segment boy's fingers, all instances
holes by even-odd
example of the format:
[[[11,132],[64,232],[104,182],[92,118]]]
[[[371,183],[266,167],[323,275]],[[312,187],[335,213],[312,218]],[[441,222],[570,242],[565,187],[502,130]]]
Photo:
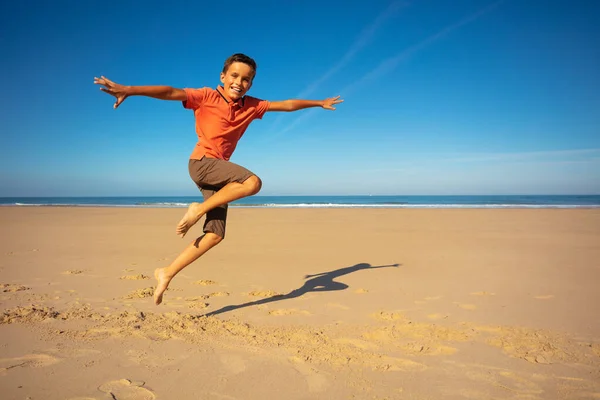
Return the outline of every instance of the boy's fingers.
[[[102,80],[104,85],[109,86],[114,85],[114,82],[113,82],[107,78],[103,76],[102,75],[101,80]]]
[[[118,97],[116,103],[115,102],[114,107],[115,109],[124,101],[126,97]]]
[[[112,90],[108,88],[100,88],[100,90],[108,94],[116,97],[115,93]]]

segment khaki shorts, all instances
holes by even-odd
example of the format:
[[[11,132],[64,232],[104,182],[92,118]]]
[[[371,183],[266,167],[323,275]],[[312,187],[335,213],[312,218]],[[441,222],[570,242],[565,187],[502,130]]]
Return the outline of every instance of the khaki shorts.
[[[205,201],[209,198],[224,186],[232,182],[242,183],[251,176],[256,175],[242,166],[227,161],[203,156],[201,160],[190,159],[188,167],[190,176],[202,193]],[[206,214],[206,218],[203,229],[204,233],[211,232],[223,238],[225,237],[225,233],[228,205],[224,205],[213,209]]]

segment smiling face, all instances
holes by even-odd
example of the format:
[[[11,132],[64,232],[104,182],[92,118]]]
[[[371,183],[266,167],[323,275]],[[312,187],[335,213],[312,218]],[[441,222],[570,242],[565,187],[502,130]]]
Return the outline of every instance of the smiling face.
[[[249,65],[242,62],[233,62],[226,71],[221,73],[220,79],[224,87],[224,94],[230,101],[236,101],[242,98],[250,88],[256,71]]]

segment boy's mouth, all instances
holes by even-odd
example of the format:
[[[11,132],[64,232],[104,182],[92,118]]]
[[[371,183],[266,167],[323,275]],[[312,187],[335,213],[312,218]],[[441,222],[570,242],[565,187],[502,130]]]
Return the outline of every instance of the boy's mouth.
[[[230,91],[234,92],[236,94],[240,94],[242,93],[242,89],[238,87],[234,86],[230,86]]]

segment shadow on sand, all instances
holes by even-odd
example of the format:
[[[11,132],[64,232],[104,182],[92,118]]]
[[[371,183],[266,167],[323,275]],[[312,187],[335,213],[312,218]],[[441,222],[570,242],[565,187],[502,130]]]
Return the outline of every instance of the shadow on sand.
[[[334,281],[335,278],[361,270],[369,270],[381,268],[397,267],[401,264],[395,264],[376,266],[372,266],[367,263],[361,263],[352,266],[338,269],[333,271],[310,275],[305,276],[304,279],[311,278],[305,282],[303,286],[286,294],[277,295],[262,299],[237,305],[230,305],[203,315],[208,317],[250,306],[256,306],[273,302],[296,298],[301,296],[309,292],[314,292],[335,291],[347,289],[349,286],[343,283]]]

